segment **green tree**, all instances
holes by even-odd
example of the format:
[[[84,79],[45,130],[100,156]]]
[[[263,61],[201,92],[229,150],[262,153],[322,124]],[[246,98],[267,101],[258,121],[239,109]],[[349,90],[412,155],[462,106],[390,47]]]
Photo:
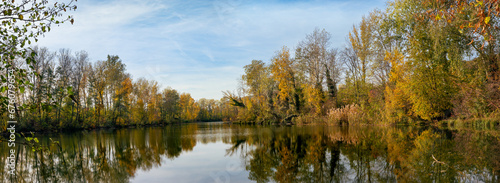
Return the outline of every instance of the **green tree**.
[[[162,112],[162,119],[163,119],[170,122],[174,121],[174,119],[178,119],[179,118],[180,110],[179,101],[180,99],[179,94],[176,89],[169,88],[165,88],[162,93],[163,97]]]
[[[34,0],[29,0],[25,1],[3,1],[0,5],[0,36],[2,39],[0,42],[0,72],[5,72],[10,69],[15,70],[16,76],[16,83],[20,84],[19,92],[24,93],[24,86],[20,83],[29,84],[27,76],[28,70],[14,66],[13,61],[17,58],[24,59],[29,67],[33,70],[34,57],[36,53],[31,51],[27,45],[37,42],[39,37],[50,30],[53,25],[61,24],[68,21],[73,22],[73,16],[63,17],[64,12],[74,10],[77,8],[74,4],[73,0],[67,3],[56,3],[52,4],[47,0],[36,1]],[[2,113],[7,109],[7,99],[6,95],[0,95],[0,102]],[[1,79],[3,83],[7,83],[7,78],[2,75]],[[2,86],[0,90],[3,92],[7,89],[7,86]]]
[[[131,102],[130,101],[130,95],[132,92],[132,83],[131,79],[127,77],[121,82],[121,86],[117,89],[113,98],[114,102],[114,111],[115,115],[113,117],[113,125],[126,125],[130,118],[130,110],[129,112]]]

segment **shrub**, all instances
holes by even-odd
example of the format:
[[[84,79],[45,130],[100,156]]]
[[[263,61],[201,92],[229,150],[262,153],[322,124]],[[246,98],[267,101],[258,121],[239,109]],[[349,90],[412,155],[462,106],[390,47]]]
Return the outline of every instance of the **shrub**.
[[[360,124],[360,123],[365,121],[366,115],[360,106],[356,104],[350,104],[340,108],[334,108],[329,110],[328,113],[328,117],[331,123],[337,123],[344,124],[342,123],[356,124]]]

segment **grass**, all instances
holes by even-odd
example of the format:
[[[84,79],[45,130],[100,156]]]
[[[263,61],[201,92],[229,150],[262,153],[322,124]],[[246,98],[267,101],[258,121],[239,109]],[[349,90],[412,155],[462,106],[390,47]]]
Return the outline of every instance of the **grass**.
[[[362,124],[362,123],[367,121],[367,119],[368,115],[364,112],[360,106],[356,104],[350,104],[343,107],[330,109],[327,114],[327,118],[329,119],[329,123],[336,124]]]

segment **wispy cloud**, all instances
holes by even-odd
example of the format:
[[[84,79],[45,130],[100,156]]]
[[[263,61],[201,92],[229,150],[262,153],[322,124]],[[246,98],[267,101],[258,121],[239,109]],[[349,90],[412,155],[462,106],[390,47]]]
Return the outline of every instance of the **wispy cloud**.
[[[345,37],[354,24],[360,22],[361,16],[376,8],[383,8],[385,1],[356,1],[352,0],[340,1],[261,1],[223,0],[209,1],[201,0],[191,1],[175,0],[171,1],[151,0],[142,1],[126,0],[112,1],[78,1],[78,9],[75,13],[75,24],[58,26],[37,44],[56,50],[60,48],[69,48],[73,50],[87,50],[93,60],[104,60],[107,54],[119,55],[127,66],[127,70],[136,78],[143,77],[156,80],[164,87],[169,86],[183,92],[190,92],[194,98],[221,98],[221,90],[234,90],[238,85],[237,80],[243,73],[242,67],[254,59],[268,61],[281,46],[285,45],[292,48],[316,27],[324,28],[332,34],[332,45],[339,47],[344,44]]]

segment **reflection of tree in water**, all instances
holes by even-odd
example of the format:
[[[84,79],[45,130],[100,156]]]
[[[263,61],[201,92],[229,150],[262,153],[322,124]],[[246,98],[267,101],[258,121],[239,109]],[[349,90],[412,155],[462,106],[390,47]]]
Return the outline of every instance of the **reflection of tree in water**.
[[[311,133],[305,133],[293,127],[273,131],[269,134],[260,134],[261,140],[255,142],[256,149],[249,152],[251,157],[247,164],[246,168],[249,172],[249,179],[259,182],[267,182],[271,181],[282,182],[324,182],[341,181],[342,177],[341,173],[344,168],[340,163],[340,151],[338,142],[333,142],[328,139],[323,130],[319,130]]]
[[[500,144],[497,136],[486,135],[482,132],[464,131],[458,133],[449,130],[429,129],[414,127],[397,128],[383,127],[343,127],[339,128],[309,127],[289,127],[263,132],[256,132],[246,138],[241,138],[233,142],[233,147],[228,150],[233,151],[246,144],[250,145],[255,147],[246,153],[246,168],[249,172],[249,179],[259,182],[399,182],[430,182],[434,181],[445,182],[462,182],[472,181],[497,182],[499,175]],[[475,140],[462,139],[469,136]],[[462,149],[471,149],[466,152]],[[479,162],[473,160],[480,158]]]
[[[131,177],[134,177],[138,170],[142,170],[146,171],[162,165],[161,157],[174,158],[179,156],[182,151],[191,151],[196,144],[195,133],[196,135],[196,125],[192,125],[186,129],[179,126],[173,125],[162,128],[130,129],[123,129],[112,131],[94,131],[77,135],[60,135],[51,139],[60,140],[61,148],[54,145],[51,146],[50,151],[45,150],[35,153],[25,146],[20,146],[18,151],[16,179],[7,175],[5,170],[6,156],[8,149],[6,142],[1,144],[1,150],[4,155],[0,157],[1,177],[0,182],[128,182]],[[41,145],[50,146],[49,138],[41,139]]]
[[[162,158],[176,159],[184,151],[191,151],[198,142],[203,143],[224,142],[232,145],[226,151],[228,157],[239,153],[249,175],[248,179],[260,182],[430,182],[498,182],[500,173],[500,136],[498,131],[444,130],[436,128],[408,127],[333,127],[315,126],[271,127],[219,124],[189,124],[187,125],[173,125],[160,128],[105,130],[73,134],[61,134],[50,138],[60,141],[61,147],[51,146],[50,151],[44,150],[34,153],[27,146],[17,146],[17,180],[11,179],[6,172],[7,157],[9,148],[6,143],[0,143],[0,182],[127,182],[140,170],[147,171],[162,165]],[[46,146],[51,145],[48,138],[41,138],[40,144]]]

